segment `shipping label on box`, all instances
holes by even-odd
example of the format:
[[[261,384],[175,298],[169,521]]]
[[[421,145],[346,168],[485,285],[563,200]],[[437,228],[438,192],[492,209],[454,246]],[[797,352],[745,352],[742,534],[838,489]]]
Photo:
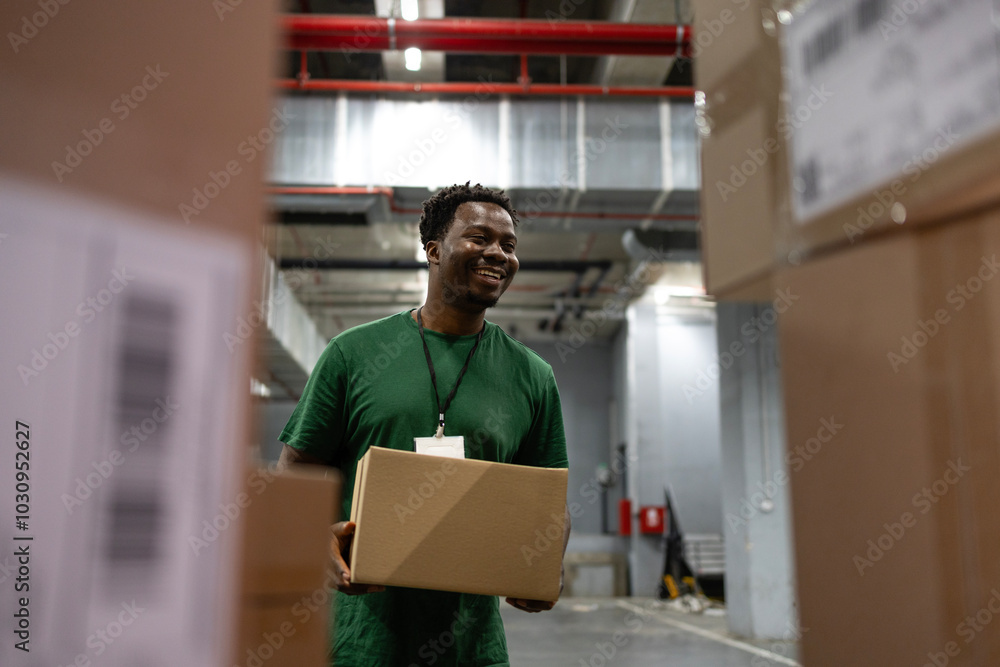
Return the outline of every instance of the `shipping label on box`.
[[[8,501],[0,505],[0,569],[20,562],[19,584],[10,576],[0,576],[0,664],[162,664],[164,656],[188,667],[213,667],[226,663],[235,626],[236,568],[240,534],[233,521],[245,448],[246,370],[242,355],[225,353],[224,335],[239,315],[239,304],[248,302],[252,257],[242,242],[197,230],[182,230],[147,212],[32,184],[4,173],[0,177],[0,285],[0,310],[5,317],[4,344],[0,350],[0,423],[6,424],[9,446],[0,492]],[[19,476],[13,474],[15,434]]]
[[[875,202],[873,219],[889,214],[892,204],[940,159],[1000,128],[1000,47],[993,0],[927,0],[903,2],[884,0],[826,0],[812,3],[800,12],[778,12],[784,26],[782,38],[787,114],[798,119],[791,137],[790,196],[795,220],[802,225],[858,197],[868,195],[892,181],[895,187]],[[905,221],[905,210],[897,207],[896,223]]]
[[[351,550],[352,582],[545,600],[557,600],[562,561],[568,471],[466,459],[462,460],[375,447],[370,449],[358,464],[351,518],[357,525]]]

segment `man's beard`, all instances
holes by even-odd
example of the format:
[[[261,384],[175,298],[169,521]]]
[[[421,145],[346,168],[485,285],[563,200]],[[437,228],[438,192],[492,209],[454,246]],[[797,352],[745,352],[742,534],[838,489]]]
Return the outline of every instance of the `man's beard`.
[[[474,293],[471,288],[467,286],[457,290],[450,285],[446,285],[443,291],[444,302],[448,304],[457,304],[462,301],[477,308],[486,309],[495,307],[499,300],[500,296],[493,298],[483,297]]]
[[[478,296],[470,292],[466,294],[467,300],[477,306],[486,309],[496,306],[499,300],[499,295],[497,298],[491,299]]]

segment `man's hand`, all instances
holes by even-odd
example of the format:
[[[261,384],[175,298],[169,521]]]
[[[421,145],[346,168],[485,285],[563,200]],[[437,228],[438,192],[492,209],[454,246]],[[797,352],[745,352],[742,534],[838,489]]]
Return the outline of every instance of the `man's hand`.
[[[557,601],[546,601],[522,599],[518,598],[507,597],[506,602],[511,605],[520,610],[531,613],[536,613],[542,611],[551,610],[555,605]],[[568,544],[571,527],[571,518],[568,506],[566,507],[564,518],[564,532],[563,555],[565,555],[566,548]],[[565,570],[563,566],[560,573],[559,594],[561,596],[564,586],[564,578]]]
[[[337,577],[335,581],[337,590],[349,595],[372,593],[384,591],[386,587],[379,585],[357,584],[350,584],[350,571],[348,562],[351,544],[356,525],[352,522],[345,521],[334,524],[331,528],[331,557]]]
[[[535,613],[552,609],[556,603],[555,601],[544,601],[523,599],[517,598],[507,597],[506,602],[511,605],[520,610],[531,613]]]
[[[556,601],[544,601],[519,598],[506,597],[505,601],[509,604],[520,610],[530,613],[535,613],[550,610],[555,606]],[[559,595],[561,596],[564,586],[564,568],[561,568],[560,577]]]

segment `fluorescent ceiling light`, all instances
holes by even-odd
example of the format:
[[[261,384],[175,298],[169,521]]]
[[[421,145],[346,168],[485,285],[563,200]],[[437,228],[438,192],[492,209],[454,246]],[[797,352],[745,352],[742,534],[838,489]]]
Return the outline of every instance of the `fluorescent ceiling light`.
[[[419,71],[421,67],[422,54],[420,49],[415,47],[410,47],[405,50],[404,53],[405,66],[408,71]]]
[[[411,21],[418,18],[418,4],[417,0],[401,0],[401,14],[403,19]]]
[[[656,303],[660,305],[664,305],[671,299],[676,297],[687,298],[706,298],[706,294],[703,288],[679,285],[657,284],[652,287],[653,296]]]

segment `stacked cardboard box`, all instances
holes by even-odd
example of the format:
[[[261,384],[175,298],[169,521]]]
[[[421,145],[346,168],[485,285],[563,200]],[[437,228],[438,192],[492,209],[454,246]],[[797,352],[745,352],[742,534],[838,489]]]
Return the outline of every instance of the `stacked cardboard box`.
[[[328,620],[332,587],[330,579],[330,527],[339,514],[340,476],[334,469],[295,465],[275,475],[264,469],[253,473],[238,506],[245,505],[240,649],[237,656],[241,665],[263,664],[292,667],[321,666],[328,661]]]
[[[772,30],[776,20],[761,0],[704,0],[695,5],[695,81],[699,91],[696,105],[701,142],[702,186],[701,190],[702,246],[706,291],[718,298],[737,300],[766,300],[771,297],[771,275],[776,262],[775,214],[780,180],[784,172],[779,95],[779,46]],[[765,31],[764,19],[770,15],[772,31]]]
[[[991,0],[956,3],[946,0],[928,0],[918,3],[879,3],[842,0],[800,8],[783,0],[773,3],[779,14],[784,111],[794,128],[787,136],[788,173],[782,180],[777,225],[781,247],[801,259],[855,245],[886,232],[904,232],[916,226],[941,222],[1000,201],[1000,34]]]
[[[1000,201],[1000,52],[990,0],[977,0],[956,6],[946,0],[906,4],[841,1],[805,5],[784,0],[703,0],[695,4],[695,78],[702,147],[702,231],[703,263],[708,294],[727,300],[763,300],[769,297],[774,270],[889,233],[948,219]]]
[[[783,57],[788,113],[810,108],[811,118],[788,137],[789,175],[783,180],[776,217],[780,250],[807,263],[776,274],[800,299],[780,320],[789,448],[810,457],[791,480],[801,612],[803,653],[806,664],[991,664],[1000,658],[1000,636],[984,627],[1000,606],[997,596],[1000,524],[992,510],[1000,499],[994,480],[1000,461],[995,415],[997,394],[996,343],[1000,236],[1000,210],[990,209],[1000,195],[997,179],[1000,137],[1000,64],[990,2],[956,4],[931,0],[901,12],[897,4],[825,3],[784,16]],[[823,443],[816,433],[822,418],[838,424],[839,432]],[[825,99],[813,110],[805,95],[821,91]]]
[[[800,300],[780,319],[788,446],[803,463],[790,477],[798,578],[804,665],[983,665],[1000,663],[1000,514],[1000,421],[1000,211],[992,211],[911,234],[889,237],[781,273]],[[835,428],[819,432],[825,420]]]
[[[238,641],[240,533],[224,510],[238,496],[252,434],[250,379],[256,351],[251,336],[226,349],[226,336],[251,309],[259,234],[264,218],[265,156],[239,149],[264,131],[273,138],[272,75],[277,43],[277,2],[72,3],[52,0],[6,2],[0,8],[7,43],[0,54],[4,93],[0,97],[0,187],[4,285],[21,284],[1,298],[4,313],[25,313],[4,333],[4,368],[24,367],[25,382],[9,378],[3,385],[3,420],[31,425],[34,516],[29,528],[37,531],[36,573],[54,573],[32,581],[30,655],[42,663],[124,665],[162,661],[194,667],[230,664]],[[114,642],[96,646],[88,634],[120,613],[123,600],[142,612]],[[18,665],[26,653],[0,646],[0,662]]]
[[[780,320],[788,447],[801,466],[790,474],[804,664],[982,665],[1000,662],[1000,635],[993,629],[1000,606],[1000,524],[993,511],[1000,499],[1000,431],[997,426],[1000,283],[993,280],[1000,267],[1000,52],[991,2],[932,0],[920,3],[747,1],[708,0],[698,4],[695,25],[704,44],[696,72],[702,90],[704,260],[708,292],[727,299],[763,299],[768,293],[753,286],[782,285],[798,297]],[[777,143],[763,144],[775,128]]]

